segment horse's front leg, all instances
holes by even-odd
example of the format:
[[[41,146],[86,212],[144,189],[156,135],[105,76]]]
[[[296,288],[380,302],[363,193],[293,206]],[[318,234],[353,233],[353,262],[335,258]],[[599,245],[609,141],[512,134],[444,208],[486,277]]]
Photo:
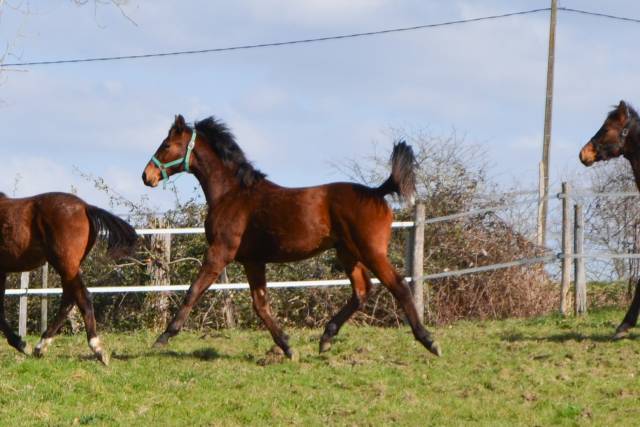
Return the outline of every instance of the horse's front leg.
[[[289,337],[284,333],[278,323],[274,318],[271,312],[268,300],[266,284],[265,263],[245,263],[243,265],[249,282],[254,309],[265,325],[271,334],[274,341],[282,350],[289,359],[294,359],[295,353],[290,347],[288,341]]]
[[[627,334],[629,329],[636,326],[638,320],[638,316],[640,312],[640,279],[636,285],[632,302],[622,322],[618,327],[614,336],[614,339],[619,339],[625,337]]]
[[[6,321],[4,310],[4,302],[6,278],[6,274],[0,271],[0,330],[5,336],[10,345],[19,351],[25,354],[29,354],[31,350],[26,342],[24,341],[14,332]]]
[[[215,282],[225,267],[233,258],[235,251],[231,251],[228,247],[217,245],[212,245],[208,249],[197,277],[190,287],[185,296],[182,304],[172,320],[167,327],[164,333],[159,336],[155,342],[154,347],[161,347],[166,345],[171,337],[177,335],[183,326],[190,312],[206,290]]]

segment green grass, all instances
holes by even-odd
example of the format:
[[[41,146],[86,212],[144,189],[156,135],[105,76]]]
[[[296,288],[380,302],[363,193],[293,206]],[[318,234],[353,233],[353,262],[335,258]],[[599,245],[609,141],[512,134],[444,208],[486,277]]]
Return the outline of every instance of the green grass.
[[[407,328],[393,329],[346,326],[328,354],[317,355],[319,330],[293,330],[288,332],[301,360],[292,363],[264,353],[272,346],[266,331],[226,331],[206,337],[186,332],[175,338],[167,350],[150,350],[155,335],[150,332],[131,334],[108,334],[102,337],[112,354],[111,366],[105,368],[92,360],[82,335],[58,337],[44,359],[26,358],[4,344],[0,345],[0,425],[376,425],[598,425],[638,425],[640,418],[640,335],[616,342],[608,340],[623,313],[619,311],[600,311],[582,319],[561,319],[554,316],[536,319],[487,322],[465,322],[434,330],[444,350],[443,358],[434,358],[414,341]]]

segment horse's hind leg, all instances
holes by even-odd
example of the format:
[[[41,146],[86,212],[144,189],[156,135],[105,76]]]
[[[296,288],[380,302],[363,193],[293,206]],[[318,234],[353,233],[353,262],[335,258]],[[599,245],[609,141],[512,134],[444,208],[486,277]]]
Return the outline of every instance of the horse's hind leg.
[[[74,278],[69,281],[67,286],[70,286],[76,303],[82,315],[84,320],[88,344],[98,360],[105,365],[109,364],[108,354],[103,348],[100,340],[97,334],[96,327],[96,323],[93,305],[91,300],[91,296],[82,281],[80,274],[78,272]]]
[[[638,318],[640,311],[640,279],[636,285],[634,296],[631,304],[626,314],[622,323],[618,327],[614,336],[614,339],[619,339],[625,336],[630,328],[636,326]]]
[[[34,350],[34,356],[38,357],[43,356],[54,337],[58,334],[74,305],[74,300],[68,288],[64,288],[57,314],[53,322],[51,322],[39,341]]]
[[[385,255],[377,255],[367,259],[366,264],[369,268],[391,292],[399,303],[403,310],[411,327],[414,337],[430,351],[437,356],[441,356],[441,350],[437,342],[434,341],[430,333],[424,327],[420,321],[418,315],[409,287],[403,279],[395,270]]]
[[[52,264],[60,275],[62,281],[63,293],[58,314],[54,321],[45,332],[37,346],[35,354],[39,356],[43,354],[55,335],[57,334],[68,315],[75,301],[83,317],[89,346],[99,361],[106,365],[108,364],[108,355],[103,349],[99,338],[96,331],[96,324],[93,306],[90,295],[83,283],[80,274],[79,262],[75,263],[57,262],[57,258]]]
[[[328,323],[320,340],[320,352],[328,351],[331,347],[331,343],[334,336],[337,335],[342,326],[356,311],[363,308],[371,288],[371,283],[363,265],[356,260],[352,255],[344,250],[339,249],[337,254],[345,269],[345,271],[351,283],[353,291],[351,298],[341,309]]]
[[[23,341],[20,336],[17,335],[6,322],[4,308],[5,287],[6,281],[6,274],[0,271],[0,328],[5,336],[9,344],[16,349],[21,352],[28,355],[30,351],[26,342]]]
[[[261,319],[271,334],[274,341],[282,350],[289,359],[294,358],[294,353],[288,343],[288,336],[282,330],[272,315],[268,301],[266,285],[265,264],[261,263],[245,263],[244,267],[250,287],[254,310]]]

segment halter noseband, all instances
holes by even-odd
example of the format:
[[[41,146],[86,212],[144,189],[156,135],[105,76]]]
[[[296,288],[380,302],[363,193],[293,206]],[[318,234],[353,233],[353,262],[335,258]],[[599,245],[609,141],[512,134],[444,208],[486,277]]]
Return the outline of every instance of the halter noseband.
[[[160,170],[164,181],[168,180],[167,170],[172,167],[177,165],[184,164],[184,172],[190,172],[189,167],[189,160],[192,152],[195,145],[196,136],[196,132],[195,128],[194,128],[184,156],[172,161],[168,162],[162,162],[153,155],[151,160]]]

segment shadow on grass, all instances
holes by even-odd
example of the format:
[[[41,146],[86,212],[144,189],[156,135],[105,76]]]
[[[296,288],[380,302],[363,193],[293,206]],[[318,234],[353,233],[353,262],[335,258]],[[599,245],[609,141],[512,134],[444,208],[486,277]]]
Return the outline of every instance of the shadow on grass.
[[[209,347],[191,351],[187,351],[169,350],[165,349],[159,350],[150,349],[139,353],[112,353],[111,357],[113,360],[128,361],[143,357],[148,358],[157,357],[161,357],[179,359],[196,359],[204,361],[210,361],[220,359],[233,359],[233,357],[221,354],[216,349]]]
[[[553,334],[542,336],[527,335],[520,333],[507,333],[502,335],[500,340],[508,342],[558,342],[560,343],[570,341],[582,342],[583,341],[600,342],[604,343],[618,341],[613,339],[613,333],[607,333],[585,334],[577,332],[567,332],[565,333]],[[633,333],[622,339],[638,339],[640,335]]]

